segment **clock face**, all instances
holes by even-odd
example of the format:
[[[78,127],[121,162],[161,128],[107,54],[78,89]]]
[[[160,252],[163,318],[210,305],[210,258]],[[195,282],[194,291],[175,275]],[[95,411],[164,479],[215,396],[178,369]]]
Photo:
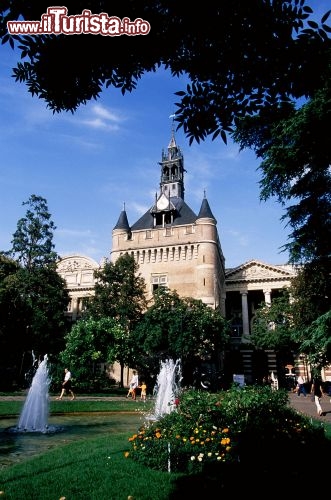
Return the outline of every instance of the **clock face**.
[[[157,202],[157,208],[160,210],[164,210],[169,207],[169,201],[163,194]]]

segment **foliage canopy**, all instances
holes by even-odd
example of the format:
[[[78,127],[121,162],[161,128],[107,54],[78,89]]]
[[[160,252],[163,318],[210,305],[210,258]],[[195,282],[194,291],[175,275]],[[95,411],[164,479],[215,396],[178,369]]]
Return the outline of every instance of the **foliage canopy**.
[[[236,120],[248,114],[255,114],[265,107],[274,108],[289,100],[312,96],[320,86],[330,59],[330,28],[327,24],[328,12],[317,22],[313,15],[313,10],[305,0],[271,1],[256,0],[248,2],[219,0],[206,0],[203,5],[193,4],[188,9],[186,4],[167,0],[138,2],[127,0],[112,2],[110,11],[108,2],[96,0],[82,2],[70,0],[66,2],[69,16],[82,14],[83,9],[89,9],[94,15],[104,12],[122,19],[126,16],[132,20],[140,18],[149,22],[151,30],[147,36],[97,36],[90,34],[78,35],[10,35],[6,28],[8,20],[40,20],[49,5],[47,1],[29,2],[21,0],[3,0],[0,12],[0,35],[3,43],[8,42],[20,51],[22,59],[14,70],[15,79],[26,84],[30,93],[43,99],[54,112],[74,111],[82,104],[99,97],[106,87],[118,88],[123,94],[133,91],[145,73],[157,71],[161,67],[168,69],[173,76],[186,75],[189,82],[186,88],[178,90],[176,120],[184,129],[191,142],[203,140],[209,135],[225,139]]]
[[[3,252],[0,256],[0,357],[2,369],[11,374],[13,381],[21,383],[27,363],[32,364],[28,354],[33,351],[38,356],[57,354],[64,346],[64,335],[68,327],[64,313],[69,301],[69,297],[64,280],[58,274],[56,268],[57,255],[52,240],[55,227],[48,209],[46,200],[40,196],[32,195],[27,202],[22,203],[28,206],[26,216],[18,220],[17,229],[13,235],[12,248],[7,252]]]

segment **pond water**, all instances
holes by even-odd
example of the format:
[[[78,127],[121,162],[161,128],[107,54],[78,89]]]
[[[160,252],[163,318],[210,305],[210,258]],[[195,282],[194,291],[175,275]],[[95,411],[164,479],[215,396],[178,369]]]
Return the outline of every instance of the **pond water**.
[[[122,413],[114,412],[94,413],[70,414],[49,417],[49,426],[54,432],[45,433],[31,432],[16,432],[17,418],[0,418],[0,470],[12,464],[26,460],[28,458],[42,453],[57,446],[64,445],[79,439],[94,437],[107,433],[131,432],[135,432],[142,423],[142,418],[140,414],[136,413]]]

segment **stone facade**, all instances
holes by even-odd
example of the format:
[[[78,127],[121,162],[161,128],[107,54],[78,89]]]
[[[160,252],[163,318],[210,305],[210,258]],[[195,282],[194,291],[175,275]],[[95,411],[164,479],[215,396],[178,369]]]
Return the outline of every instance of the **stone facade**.
[[[68,305],[68,309],[66,313],[68,320],[74,322],[81,317],[85,307],[85,303],[94,293],[94,287],[95,281],[93,272],[99,268],[97,262],[90,258],[80,255],[74,254],[63,257],[57,265],[57,270],[60,276],[66,281],[69,294],[71,300]]]
[[[291,280],[296,275],[296,270],[293,266],[287,265],[272,265],[256,260],[251,260],[235,268],[226,270],[226,315],[228,319],[232,318],[232,334],[234,339],[237,338],[241,341],[241,337],[250,334],[252,321],[255,311],[262,302],[270,304],[272,299],[280,295],[281,290],[290,286]]]
[[[225,262],[217,230],[217,221],[213,215],[206,197],[202,201],[200,211],[197,216],[185,202],[184,197],[184,160],[173,134],[167,152],[162,154],[160,192],[149,210],[137,221],[130,227],[126,212],[123,210],[112,233],[112,244],[111,259],[114,263],[123,253],[128,253],[134,257],[139,266],[139,272],[146,282],[146,293],[148,300],[152,297],[154,289],[161,286],[177,291],[179,295],[200,299],[211,307],[218,308],[225,314]]]

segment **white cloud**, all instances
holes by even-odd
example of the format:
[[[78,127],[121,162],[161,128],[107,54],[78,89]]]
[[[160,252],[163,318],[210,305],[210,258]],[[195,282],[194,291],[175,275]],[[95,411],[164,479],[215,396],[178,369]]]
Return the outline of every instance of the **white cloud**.
[[[110,111],[105,107],[99,104],[96,104],[92,106],[92,112],[93,112],[98,116],[105,119],[106,120],[112,121],[118,123],[124,120],[119,116],[113,112]]]
[[[80,123],[88,126],[92,128],[101,129],[106,129],[110,130],[115,131],[119,130],[119,126],[117,125],[110,124],[99,118],[91,118],[93,119],[82,120]]]
[[[126,119],[121,115],[100,104],[94,104],[80,109],[78,114],[80,118],[74,122],[80,124],[85,125],[91,128],[98,129],[102,129],[114,131],[118,131],[120,129],[119,125]]]

